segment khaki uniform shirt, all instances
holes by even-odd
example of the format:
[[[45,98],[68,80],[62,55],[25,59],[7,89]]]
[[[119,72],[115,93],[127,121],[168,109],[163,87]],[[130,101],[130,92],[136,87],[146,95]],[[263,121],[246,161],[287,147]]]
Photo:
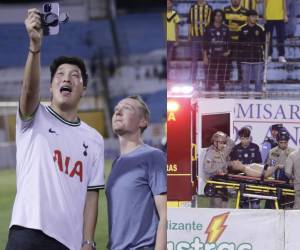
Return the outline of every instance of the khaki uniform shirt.
[[[282,165],[286,166],[286,159],[288,158],[289,154],[293,152],[295,149],[288,147],[287,149],[283,150],[276,146],[275,148],[271,149],[268,155],[267,162],[266,162],[269,166]]]
[[[212,145],[208,148],[204,157],[204,166],[203,168],[204,172],[208,177],[217,174],[218,171],[222,171],[226,173],[229,161],[229,155],[231,151],[234,146],[234,142],[229,138],[228,137],[227,142],[227,143],[224,150],[222,151],[218,151],[214,145]]]
[[[290,154],[287,159],[286,161],[285,172],[288,177],[290,177],[294,176],[294,187],[295,191],[300,191],[300,149],[298,149]]]

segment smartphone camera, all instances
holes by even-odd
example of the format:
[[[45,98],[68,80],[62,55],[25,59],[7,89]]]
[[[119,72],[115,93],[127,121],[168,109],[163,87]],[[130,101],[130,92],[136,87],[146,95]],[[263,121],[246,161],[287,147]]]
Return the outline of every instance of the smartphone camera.
[[[43,6],[43,10],[41,14],[41,19],[42,23],[43,33],[45,36],[50,35],[54,35],[58,34],[59,30],[59,3],[45,3]]]

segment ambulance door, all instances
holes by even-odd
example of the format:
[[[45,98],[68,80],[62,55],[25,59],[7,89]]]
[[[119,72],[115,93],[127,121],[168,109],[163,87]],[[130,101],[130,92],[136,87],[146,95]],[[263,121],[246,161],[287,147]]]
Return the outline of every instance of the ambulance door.
[[[196,133],[196,140],[198,156],[198,194],[203,194],[205,183],[205,177],[203,171],[203,160],[207,149],[211,144],[211,138],[214,133],[218,131],[222,131],[228,135],[233,139],[233,127],[234,105],[234,99],[199,99],[197,103]]]
[[[168,207],[190,207],[192,198],[191,173],[191,103],[190,98],[176,97],[168,97],[167,110],[168,108],[167,121],[167,170],[168,192],[167,196],[168,198]]]

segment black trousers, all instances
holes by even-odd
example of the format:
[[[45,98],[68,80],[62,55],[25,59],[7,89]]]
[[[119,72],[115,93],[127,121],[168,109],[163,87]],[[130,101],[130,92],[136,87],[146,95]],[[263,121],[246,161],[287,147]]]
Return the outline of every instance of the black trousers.
[[[5,250],[69,250],[68,248],[61,243],[45,234],[41,231],[39,230],[31,229],[19,226],[13,226],[9,231],[8,241]]]

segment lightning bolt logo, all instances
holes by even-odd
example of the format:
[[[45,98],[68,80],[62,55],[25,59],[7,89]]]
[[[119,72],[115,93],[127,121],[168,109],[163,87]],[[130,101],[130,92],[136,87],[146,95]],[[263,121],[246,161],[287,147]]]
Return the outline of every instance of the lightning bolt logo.
[[[229,212],[222,214],[213,217],[210,222],[205,232],[207,235],[206,243],[215,243],[223,233],[227,226],[225,225],[224,224],[226,220],[229,215]]]

